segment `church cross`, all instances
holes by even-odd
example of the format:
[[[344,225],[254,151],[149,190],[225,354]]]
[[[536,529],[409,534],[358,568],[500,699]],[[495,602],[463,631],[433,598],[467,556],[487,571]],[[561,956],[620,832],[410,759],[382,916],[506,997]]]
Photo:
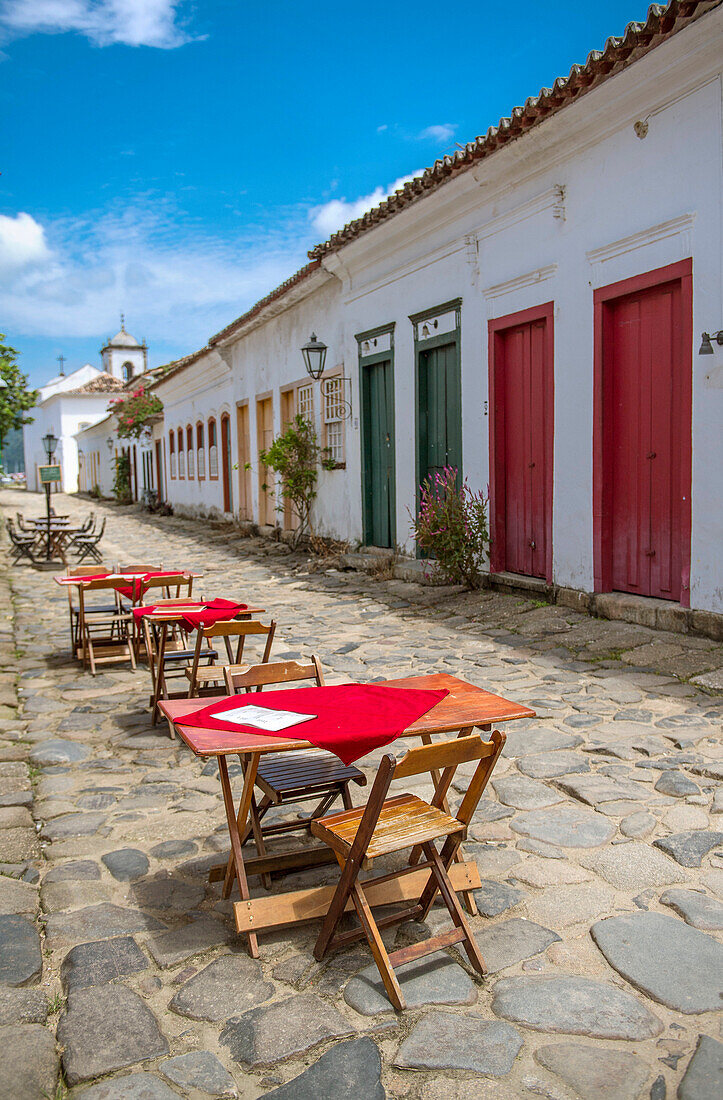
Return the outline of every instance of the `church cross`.
[[[64,364],[66,361],[66,357],[62,354],[57,357],[57,361],[58,361],[60,365],[59,374],[64,377]]]

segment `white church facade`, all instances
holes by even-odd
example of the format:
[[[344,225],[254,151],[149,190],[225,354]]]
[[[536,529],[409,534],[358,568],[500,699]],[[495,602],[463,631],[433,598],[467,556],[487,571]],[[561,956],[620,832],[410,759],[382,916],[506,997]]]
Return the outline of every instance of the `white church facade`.
[[[62,488],[64,492],[76,492],[79,487],[79,461],[77,433],[103,420],[108,416],[107,408],[112,396],[122,393],[126,384],[147,370],[147,346],[126,332],[123,317],[120,330],[113,339],[109,339],[101,350],[102,370],[87,364],[68,374],[61,373],[40,388],[38,402],[32,411],[33,421],[23,427],[25,466],[28,489],[40,491],[38,467],[48,461],[42,442],[43,437],[50,431],[59,439],[54,459],[61,464]]]

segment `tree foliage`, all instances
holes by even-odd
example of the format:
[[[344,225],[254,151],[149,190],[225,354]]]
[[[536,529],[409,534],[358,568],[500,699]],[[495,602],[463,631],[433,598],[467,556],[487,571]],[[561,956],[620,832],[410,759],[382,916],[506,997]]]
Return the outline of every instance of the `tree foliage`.
[[[298,414],[282,434],[275,439],[269,449],[260,454],[261,462],[281,476],[284,500],[289,502],[298,520],[298,525],[294,538],[295,546],[307,531],[311,531],[311,508],[315,498],[319,463],[326,468],[328,461],[326,449],[320,447],[313,423]],[[285,506],[281,503],[277,509],[283,512]]]
[[[19,355],[14,348],[4,343],[6,336],[0,332],[0,375],[5,383],[5,387],[0,387],[0,456],[6,435],[13,429],[19,429],[25,424],[32,422],[32,418],[25,414],[37,403],[38,391],[28,389],[28,377],[20,371],[17,360]]]

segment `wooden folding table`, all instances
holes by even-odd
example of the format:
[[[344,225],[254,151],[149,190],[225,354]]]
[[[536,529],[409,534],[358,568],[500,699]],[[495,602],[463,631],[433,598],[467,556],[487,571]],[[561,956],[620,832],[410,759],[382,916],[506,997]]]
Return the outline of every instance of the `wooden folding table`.
[[[305,867],[329,861],[329,849],[317,847],[244,859],[242,841],[246,835],[257,768],[262,754],[307,749],[310,743],[299,739],[272,737],[265,733],[229,732],[183,725],[183,716],[228,697],[159,701],[158,706],[170,726],[198,757],[217,757],[231,846],[228,863],[211,868],[211,881],[224,880],[223,897],[229,898],[234,880],[238,881],[241,900],[233,905],[238,932],[248,936],[250,955],[258,957],[257,933],[324,916],[334,894],[334,886],[316,887],[251,899],[248,884],[248,876]],[[383,686],[423,689],[445,689],[450,693],[399,735],[404,738],[419,736],[424,743],[431,743],[433,734],[457,732],[460,736],[477,729],[489,731],[495,725],[516,719],[535,717],[534,711],[447,674],[434,674],[384,681]],[[428,872],[421,870],[378,887],[369,897],[371,905],[394,904],[421,891]],[[481,885],[476,862],[453,863],[450,874],[455,890],[468,893]],[[244,782],[238,809],[234,805],[226,757],[238,754],[244,762]],[[432,773],[434,787],[440,778]]]

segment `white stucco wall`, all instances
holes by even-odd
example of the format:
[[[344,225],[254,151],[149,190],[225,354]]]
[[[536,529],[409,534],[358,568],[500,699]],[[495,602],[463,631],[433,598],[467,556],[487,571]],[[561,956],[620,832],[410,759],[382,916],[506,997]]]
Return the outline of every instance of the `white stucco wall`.
[[[256,399],[273,395],[275,433],[281,426],[280,388],[304,378],[299,349],[313,329],[328,346],[327,367],[341,366],[351,382],[352,419],[346,424],[346,469],[321,474],[314,521],[320,531],[353,540],[362,537],[357,333],[394,323],[397,541],[409,547],[409,514],[415,499],[414,343],[409,315],[461,297],[463,471],[475,489],[489,483],[488,321],[548,302],[554,302],[554,434],[553,579],[557,584],[588,590],[593,589],[593,290],[692,257],[693,285],[692,540],[690,606],[723,612],[719,549],[723,539],[721,500],[723,493],[723,350],[714,358],[697,356],[700,333],[723,325],[722,107],[723,8],[719,8],[535,129],[324,261],[329,281],[316,274],[249,323],[235,337],[158,387],[165,405],[164,436],[167,450],[169,430],[229,411],[232,454],[237,461],[236,404],[248,399],[252,465],[253,518],[258,518]],[[167,479],[167,496],[181,509],[208,513],[222,508],[221,483]],[[640,141],[632,126],[645,118],[648,134]],[[234,471],[233,510],[238,508],[238,471]],[[320,403],[317,387],[315,409],[319,428]]]
[[[76,435],[83,424],[92,424],[106,417],[110,394],[71,395],[58,391],[32,410],[33,422],[23,427],[25,464],[28,488],[36,491],[40,488],[37,477],[37,466],[47,463],[47,455],[42,444],[42,437],[51,430],[59,440],[54,459],[62,466],[62,487],[64,492],[76,492],[78,487],[78,465]]]

